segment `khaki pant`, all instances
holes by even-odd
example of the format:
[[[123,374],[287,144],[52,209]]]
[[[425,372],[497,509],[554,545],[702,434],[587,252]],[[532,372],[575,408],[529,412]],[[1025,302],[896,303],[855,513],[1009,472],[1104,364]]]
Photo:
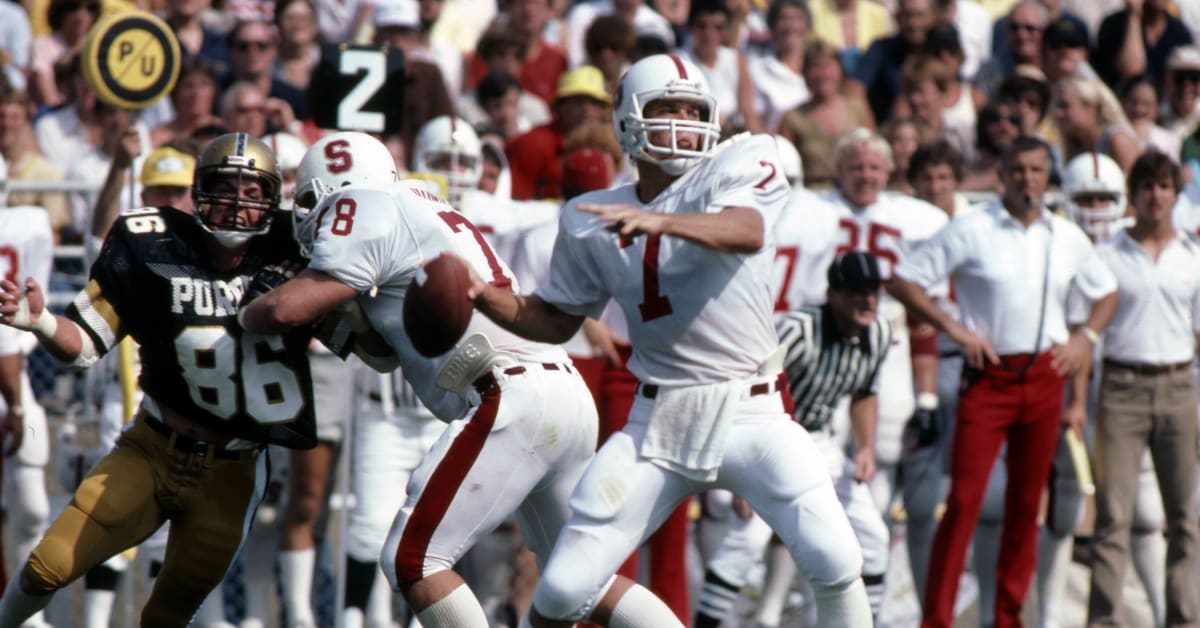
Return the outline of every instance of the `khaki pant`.
[[[1145,447],[1149,445],[1166,514],[1168,547],[1166,571],[1167,623],[1171,626],[1200,626],[1200,605],[1197,555],[1198,523],[1192,514],[1197,472],[1197,384],[1190,367],[1160,374],[1146,374],[1118,366],[1106,365],[1102,375],[1095,433],[1097,494],[1089,617],[1089,626],[1117,626],[1121,616],[1122,592],[1128,561],[1130,536],[1139,470]]]
[[[142,615],[142,626],[186,626],[209,592],[219,584],[242,542],[265,486],[267,461],[261,450],[229,451],[181,446],[177,436],[161,433],[146,424],[144,413],[118,440],[114,449],[95,466],[79,487],[67,508],[55,521],[31,555],[23,576],[34,585],[29,594],[49,593],[67,585],[94,566],[150,536],[168,519],[171,523],[164,563]]]

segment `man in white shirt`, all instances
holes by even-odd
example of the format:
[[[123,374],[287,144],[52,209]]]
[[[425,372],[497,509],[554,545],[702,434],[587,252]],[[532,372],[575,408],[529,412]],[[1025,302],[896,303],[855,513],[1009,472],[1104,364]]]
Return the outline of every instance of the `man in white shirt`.
[[[1086,235],[1073,223],[1044,210],[1043,201],[1051,170],[1051,148],[1041,139],[1022,137],[1014,141],[1000,164],[1005,191],[1001,199],[979,212],[957,219],[909,255],[896,270],[889,289],[894,296],[963,346],[965,364],[952,452],[950,496],[935,539],[930,563],[940,568],[930,573],[924,598],[922,627],[940,628],[952,625],[958,583],[993,464],[1006,441],[1009,459],[1022,461],[1009,467],[995,615],[995,625],[1020,625],[1020,613],[1036,563],[1039,505],[1062,425],[1080,431],[1085,418],[1086,376],[1093,342],[1112,316],[1118,300],[1116,281],[1100,260]],[[1085,325],[1071,334],[1066,327],[1065,304],[1068,289],[1077,289],[1093,303]],[[963,322],[955,322],[926,292],[948,277],[953,280]],[[1070,404],[1063,410],[1067,376],[1072,378]]]
[[[1181,169],[1162,153],[1146,152],[1135,161],[1129,176],[1129,188],[1136,222],[1096,248],[1119,282],[1120,304],[1104,336],[1102,372],[1095,435],[1097,470],[1096,513],[1088,619],[1090,626],[1115,626],[1122,615],[1122,588],[1126,572],[1139,473],[1145,446],[1151,450],[1167,520],[1166,620],[1171,626],[1194,622],[1200,617],[1197,583],[1197,522],[1191,511],[1197,479],[1197,385],[1191,368],[1200,328],[1200,244],[1172,224],[1172,211],[1182,184]]]
[[[772,137],[741,135],[714,149],[719,133],[715,100],[697,67],[676,55],[652,55],[632,65],[618,86],[612,120],[623,150],[635,158],[639,183],[579,196],[564,207],[548,283],[532,295],[516,295],[475,280],[470,292],[476,307],[508,329],[526,337],[561,343],[578,330],[585,316],[597,317],[611,299],[623,308],[633,349],[628,368],[641,382],[626,426],[603,445],[571,497],[572,515],[544,571],[524,626],[568,626],[585,617],[612,626],[681,627],[675,616],[652,617],[657,623],[635,617],[654,601],[611,577],[625,557],[687,496],[709,488],[726,488],[743,497],[778,533],[813,586],[821,626],[863,626],[872,623],[862,580],[863,556],[812,438],[789,417],[790,398],[772,318],[772,299],[767,278],[774,258],[769,226],[778,216],[789,193]]]

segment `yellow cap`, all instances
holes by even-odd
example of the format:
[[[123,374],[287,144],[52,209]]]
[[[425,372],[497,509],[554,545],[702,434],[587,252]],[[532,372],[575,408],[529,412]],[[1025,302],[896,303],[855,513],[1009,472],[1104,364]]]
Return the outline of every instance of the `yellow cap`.
[[[150,152],[143,164],[139,181],[145,187],[165,186],[190,188],[193,180],[193,171],[195,167],[195,159],[191,156],[169,147],[163,147]]]
[[[606,104],[611,104],[611,98],[605,87],[604,77],[601,71],[593,66],[584,66],[565,72],[560,76],[555,97],[559,99],[575,96],[586,96]]]

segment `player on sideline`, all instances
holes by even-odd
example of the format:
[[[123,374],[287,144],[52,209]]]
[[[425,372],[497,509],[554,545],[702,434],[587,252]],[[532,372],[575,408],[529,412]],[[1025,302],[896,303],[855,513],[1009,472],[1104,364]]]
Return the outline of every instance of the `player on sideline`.
[[[719,136],[715,99],[698,68],[674,55],[653,55],[632,65],[617,86],[613,123],[623,150],[635,159],[640,182],[580,196],[564,206],[548,284],[532,295],[519,295],[475,279],[469,293],[479,309],[511,331],[539,341],[562,342],[578,330],[585,316],[597,317],[611,298],[624,309],[634,350],[628,367],[641,381],[627,426],[604,444],[571,498],[572,516],[545,568],[524,626],[567,626],[583,618],[612,626],[680,626],[673,614],[647,621],[641,613],[657,599],[612,583],[617,566],[687,496],[709,488],[726,488],[745,498],[782,538],[815,588],[821,626],[867,626],[872,620],[861,578],[863,557],[819,452],[804,429],[789,419],[790,402],[773,320],[769,279],[774,250],[766,229],[778,216],[789,194],[772,137],[740,135],[713,151]]]
[[[69,507],[56,519],[0,601],[0,626],[15,626],[47,604],[52,594],[110,556],[139,543],[168,520],[172,521],[164,564],[140,619],[144,626],[186,626],[207,594],[220,582],[240,546],[263,491],[268,465],[263,444],[273,442],[292,447],[312,447],[315,442],[311,412],[311,385],[304,351],[312,334],[306,329],[283,335],[244,334],[235,321],[236,306],[244,293],[263,287],[258,275],[270,265],[293,258],[296,250],[285,223],[275,223],[280,183],[274,156],[262,142],[239,132],[215,138],[198,157],[193,192],[195,207],[193,216],[169,207],[151,207],[123,214],[112,228],[91,271],[91,280],[62,317],[45,311],[41,285],[29,279],[20,287],[8,280],[0,282],[0,323],[33,332],[54,357],[76,367],[87,367],[129,334],[140,344],[142,404],[134,421],[78,488]]]
[[[380,562],[393,588],[401,590],[425,627],[486,628],[488,622],[478,600],[451,568],[472,545],[515,512],[527,545],[544,561],[569,515],[568,498],[592,455],[597,435],[597,413],[587,388],[560,347],[526,341],[476,314],[456,348],[434,359],[417,354],[400,315],[406,293],[424,263],[446,251],[467,258],[478,273],[486,273],[497,286],[516,286],[510,270],[494,253],[475,225],[434,193],[396,182],[395,165],[381,142],[361,133],[338,133],[314,143],[301,164],[297,197],[297,238],[311,261],[307,269],[242,310],[242,326],[261,333],[305,324],[348,304],[360,304],[367,323],[386,339],[418,397],[436,416],[451,423],[409,479],[408,498],[391,527]]]

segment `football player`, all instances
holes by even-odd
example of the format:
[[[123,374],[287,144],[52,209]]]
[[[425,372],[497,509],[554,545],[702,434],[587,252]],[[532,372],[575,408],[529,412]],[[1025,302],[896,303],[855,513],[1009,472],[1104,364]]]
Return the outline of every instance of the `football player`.
[[[349,305],[361,307],[367,328],[377,330],[385,339],[420,401],[449,425],[411,477],[408,499],[395,518],[379,561],[394,589],[402,591],[424,627],[483,628],[489,624],[476,597],[451,568],[476,541],[515,513],[527,545],[545,559],[569,513],[567,499],[592,454],[596,436],[597,412],[585,385],[560,347],[527,341],[505,331],[481,315],[475,315],[455,349],[433,359],[417,353],[400,314],[405,296],[424,263],[447,251],[460,255],[497,285],[516,287],[510,270],[487,243],[477,227],[444,200],[420,187],[397,182],[396,168],[384,144],[362,133],[339,133],[325,137],[310,148],[301,165],[296,200],[297,238],[310,263],[302,273],[246,306],[238,318],[246,330],[273,333],[312,321]],[[380,372],[397,366],[367,361]]]
[[[700,69],[676,55],[659,54],[640,59],[621,78],[614,100],[613,125],[623,151],[635,159],[639,182],[576,197],[564,207],[548,282],[533,295],[519,295],[476,278],[469,292],[478,309],[517,334],[547,342],[561,342],[577,332],[586,316],[597,317],[611,299],[621,306],[628,325],[633,354],[627,366],[640,382],[627,425],[605,442],[571,498],[572,516],[546,566],[524,626],[568,626],[581,619],[617,626],[682,626],[678,619],[648,592],[612,577],[621,562],[685,497],[709,488],[726,488],[741,496],[776,530],[814,586],[821,626],[864,626],[872,621],[862,580],[863,556],[815,445],[804,429],[789,419],[790,399],[772,314],[769,274],[774,246],[768,227],[777,219],[789,191],[772,137],[741,135],[715,147],[720,134],[715,99]]]
[[[245,333],[235,321],[238,302],[247,291],[267,289],[280,271],[271,267],[295,258],[288,222],[275,220],[281,182],[273,155],[261,141],[238,132],[217,137],[198,156],[193,186],[193,215],[168,207],[150,207],[123,214],[110,231],[87,285],[62,317],[47,312],[41,285],[35,280],[0,282],[0,322],[33,333],[52,355],[73,367],[86,368],[128,335],[140,344],[142,404],[131,426],[120,435],[115,448],[94,467],[0,599],[0,626],[17,625],[46,604],[54,593],[96,564],[143,540],[169,519],[171,527],[164,564],[140,618],[143,625],[184,626],[207,595],[219,583],[242,542],[265,485],[268,463],[263,451],[266,442],[301,448],[315,445],[308,366],[304,356],[312,332],[306,327],[279,336]]]

